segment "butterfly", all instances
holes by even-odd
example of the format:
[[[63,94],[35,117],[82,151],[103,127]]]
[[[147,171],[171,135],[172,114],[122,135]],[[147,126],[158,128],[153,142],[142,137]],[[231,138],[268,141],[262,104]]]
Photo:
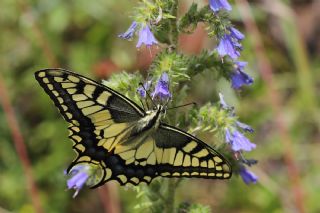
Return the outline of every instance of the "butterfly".
[[[73,149],[78,154],[66,171],[71,171],[74,166],[85,163],[99,167],[102,172],[92,187],[97,187],[111,180],[116,180],[122,185],[129,183],[136,185],[142,182],[149,183],[156,177],[190,177],[213,179],[229,179],[232,174],[231,166],[223,156],[201,140],[182,130],[161,122],[167,108],[159,104],[152,110],[146,111],[130,99],[108,87],[76,73],[62,69],[45,69],[35,72],[35,78],[54,102],[65,120],[69,123],[69,137],[73,142]]]

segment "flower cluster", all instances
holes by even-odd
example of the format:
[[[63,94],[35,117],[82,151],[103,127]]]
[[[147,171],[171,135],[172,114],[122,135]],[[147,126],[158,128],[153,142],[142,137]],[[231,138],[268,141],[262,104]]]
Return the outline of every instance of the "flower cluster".
[[[255,183],[257,182],[258,178],[254,173],[246,169],[245,165],[243,164],[251,165],[253,161],[251,159],[250,161],[245,159],[244,158],[241,154],[242,151],[247,151],[245,152],[251,151],[256,148],[256,145],[250,142],[250,140],[242,133],[245,132],[253,133],[254,130],[248,125],[238,121],[236,121],[234,125],[230,125],[226,127],[225,128],[225,140],[228,145],[230,145],[231,149],[236,157],[241,156],[242,160],[237,162],[239,162],[239,169],[240,167],[239,173],[243,180],[246,184]],[[221,93],[219,94],[220,100],[220,105],[223,110],[225,110],[230,113],[230,116],[233,117],[235,116],[234,109],[225,102],[222,94]]]
[[[175,18],[166,12],[163,12],[164,2],[160,0],[154,1],[142,0],[139,6],[134,8],[133,12],[134,16],[134,20],[131,25],[126,32],[125,32],[117,36],[123,39],[129,40],[133,38],[135,34],[138,34],[138,41],[135,47],[139,48],[144,45],[149,48],[154,45],[158,45],[158,41],[154,35],[152,31],[153,29],[157,29],[160,22],[169,18]]]
[[[151,96],[153,100],[158,100],[161,102],[167,101],[171,99],[172,95],[170,92],[169,85],[169,77],[167,73],[165,72],[163,72],[160,77],[159,79],[158,79],[153,91],[152,90]],[[142,98],[146,98],[146,96],[147,92],[151,89],[152,83],[152,81],[151,80],[147,80],[144,84],[137,89],[137,91]]]
[[[244,85],[249,85],[253,83],[253,79],[249,75],[243,71],[246,64],[246,62],[236,61],[240,56],[240,52],[242,48],[241,42],[245,37],[240,31],[233,27],[228,27],[223,35],[219,39],[219,43],[216,49],[218,53],[221,57],[228,56],[234,61],[235,67],[230,77],[232,82],[232,87],[235,89],[240,89]],[[230,11],[232,8],[227,0],[210,0],[210,8],[215,12],[221,10],[225,10]]]

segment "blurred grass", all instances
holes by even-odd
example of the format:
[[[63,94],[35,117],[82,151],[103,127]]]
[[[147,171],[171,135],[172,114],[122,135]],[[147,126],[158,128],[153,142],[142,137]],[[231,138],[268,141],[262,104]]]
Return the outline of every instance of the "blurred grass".
[[[84,190],[76,199],[72,199],[72,192],[65,191],[65,178],[62,172],[75,155],[71,148],[71,143],[67,137],[67,126],[49,99],[34,80],[33,73],[39,69],[56,66],[72,69],[90,77],[108,77],[115,69],[132,71],[145,66],[139,62],[139,57],[145,58],[142,49],[137,55],[134,42],[123,41],[117,38],[117,34],[127,29],[130,23],[130,11],[137,1],[113,0],[101,0],[93,2],[81,0],[75,1],[49,0],[35,1],[21,1],[1,0],[0,8],[4,8],[0,14],[0,56],[1,72],[27,147],[35,180],[39,189],[41,202],[44,212],[87,212],[94,209],[98,212],[105,212],[98,190]],[[315,9],[311,10],[311,6],[319,8],[319,4],[314,1],[273,1],[255,1],[252,5],[253,11],[265,48],[265,53],[272,63],[275,90],[281,101],[281,113],[291,139],[295,162],[300,172],[306,212],[320,212],[319,191],[320,186],[318,151],[320,147],[319,120],[319,90],[320,40],[316,30],[320,28],[320,20]],[[283,149],[274,122],[275,118],[270,106],[270,101],[267,97],[269,86],[259,76],[257,58],[253,48],[251,35],[247,33],[247,37],[244,43],[244,53],[241,59],[249,61],[248,72],[255,77],[255,85],[238,93],[232,90],[227,82],[219,82],[219,87],[226,95],[227,100],[235,106],[242,121],[253,125],[256,131],[255,136],[251,138],[259,147],[248,156],[259,159],[259,164],[253,169],[260,177],[260,182],[253,186],[245,186],[237,176],[227,182],[220,182],[204,180],[184,180],[178,192],[177,202],[201,203],[209,205],[214,212],[295,212],[286,166],[283,157],[287,150]],[[3,110],[0,108],[0,183],[0,207],[14,212],[34,212],[27,189],[25,176],[14,146]],[[318,20],[309,26],[311,32],[308,37],[302,37],[300,27],[297,22],[302,16],[296,13],[297,8],[307,8],[306,12],[313,12]],[[132,208],[137,204],[134,191],[127,187],[121,187],[119,196],[121,209],[125,212],[133,212]],[[204,93],[200,85],[194,84],[190,99],[203,103],[216,97],[216,91],[212,89]],[[233,15],[237,25],[243,32],[242,21],[235,8]],[[204,36],[192,39],[203,39],[204,48],[212,49],[212,44]],[[202,85],[212,84],[212,80],[203,75]],[[180,44],[185,47],[190,46],[193,42]]]

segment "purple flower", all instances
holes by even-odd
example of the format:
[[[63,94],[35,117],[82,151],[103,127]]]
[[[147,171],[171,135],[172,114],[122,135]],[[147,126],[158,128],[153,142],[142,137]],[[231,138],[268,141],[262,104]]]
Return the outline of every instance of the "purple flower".
[[[158,42],[155,38],[153,34],[150,29],[150,27],[146,24],[139,32],[139,37],[138,42],[136,46],[138,48],[140,48],[142,44],[144,44],[148,47],[152,46],[154,44],[158,44]]]
[[[218,11],[222,9],[228,10],[228,11],[232,10],[232,8],[230,4],[229,4],[227,0],[211,0],[209,1],[210,7],[214,12]]]
[[[236,125],[245,131],[252,133],[254,132],[253,128],[248,125],[238,121],[236,121]]]
[[[146,91],[148,91],[151,85],[151,80],[146,81],[143,85],[143,87],[141,86],[138,87],[137,91],[142,98],[146,98]]]
[[[250,142],[248,138],[245,137],[242,133],[237,130],[235,130],[232,132],[231,133],[229,129],[226,129],[225,134],[225,139],[227,143],[231,145],[232,150],[236,152],[241,150],[246,151],[250,151],[255,148],[256,148],[256,145]]]
[[[245,183],[248,184],[254,183],[255,184],[257,182],[258,178],[254,173],[248,170],[244,167],[241,167],[241,168],[239,172],[240,175]]]
[[[234,59],[239,57],[240,56],[240,52],[236,49],[236,47],[233,42],[231,37],[229,36],[231,35],[224,35],[220,40],[218,47],[216,48],[220,56],[224,57],[225,55],[229,55],[230,57]]]
[[[240,31],[233,27],[232,27],[228,30],[230,31],[230,35],[234,38],[238,40],[243,40],[245,37]]]
[[[222,37],[220,40],[219,44],[216,49],[217,49],[218,53],[221,57],[225,57],[223,56],[228,55],[233,59],[235,59],[239,57],[240,55],[240,50],[242,50],[242,46],[240,43],[240,41],[244,39],[244,35],[239,31],[236,29],[232,27],[230,28],[229,29],[229,33],[222,36]]]
[[[135,21],[133,21],[131,25],[126,32],[119,35],[117,36],[124,39],[131,39],[134,35],[134,34],[138,27],[139,29],[139,38],[136,47],[139,48],[144,44],[148,47],[152,46],[154,44],[158,44],[158,42],[155,38],[153,34],[150,29],[149,25],[147,24],[143,25],[142,23],[138,23]]]
[[[244,85],[251,85],[253,82],[253,78],[251,77],[246,73],[243,70],[247,63],[245,62],[237,61],[236,63],[235,61],[236,67],[234,71],[231,75],[231,78],[232,86],[234,89],[238,89]]]
[[[146,98],[146,90],[141,86],[139,87],[138,87],[137,91],[142,98]]]
[[[167,73],[166,72],[162,73],[162,74],[155,87],[155,89],[152,94],[151,93],[153,100],[156,96],[157,97],[161,100],[166,100],[170,98],[172,96],[169,90],[169,78]]]
[[[138,25],[137,22],[133,21],[131,25],[126,32],[119,35],[117,36],[123,39],[127,39],[127,40],[132,38],[136,29]]]
[[[220,105],[222,109],[230,109],[231,107],[225,102],[224,97],[222,93],[219,93]]]
[[[71,177],[67,182],[68,189],[74,189],[76,190],[73,196],[73,198],[76,197],[79,192],[83,186],[87,181],[89,177],[89,175],[90,167],[87,165],[75,165],[70,172],[71,176]]]

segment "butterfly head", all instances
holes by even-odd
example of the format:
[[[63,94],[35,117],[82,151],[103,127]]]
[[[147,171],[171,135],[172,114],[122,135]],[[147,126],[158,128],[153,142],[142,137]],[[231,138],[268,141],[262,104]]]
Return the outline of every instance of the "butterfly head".
[[[156,129],[160,124],[160,122],[165,115],[166,113],[167,107],[166,105],[162,105],[158,104],[156,107],[157,114]]]
[[[166,105],[156,104],[158,105],[154,105],[152,109],[152,110],[147,111],[147,114],[156,113],[160,115],[164,115],[166,113],[167,107]]]
[[[142,126],[149,126],[149,124],[152,124],[157,130],[158,126],[159,128],[160,122],[165,115],[167,107],[168,106],[158,104],[153,107],[153,109],[146,112],[147,115],[142,119],[141,118],[141,123],[145,124]]]
[[[159,104],[156,106],[156,110],[163,114],[165,114],[167,109],[167,107],[168,106]]]
[[[160,119],[164,116],[165,116],[167,110],[167,106],[165,105],[161,105],[159,103],[156,107],[157,114],[159,115]]]

